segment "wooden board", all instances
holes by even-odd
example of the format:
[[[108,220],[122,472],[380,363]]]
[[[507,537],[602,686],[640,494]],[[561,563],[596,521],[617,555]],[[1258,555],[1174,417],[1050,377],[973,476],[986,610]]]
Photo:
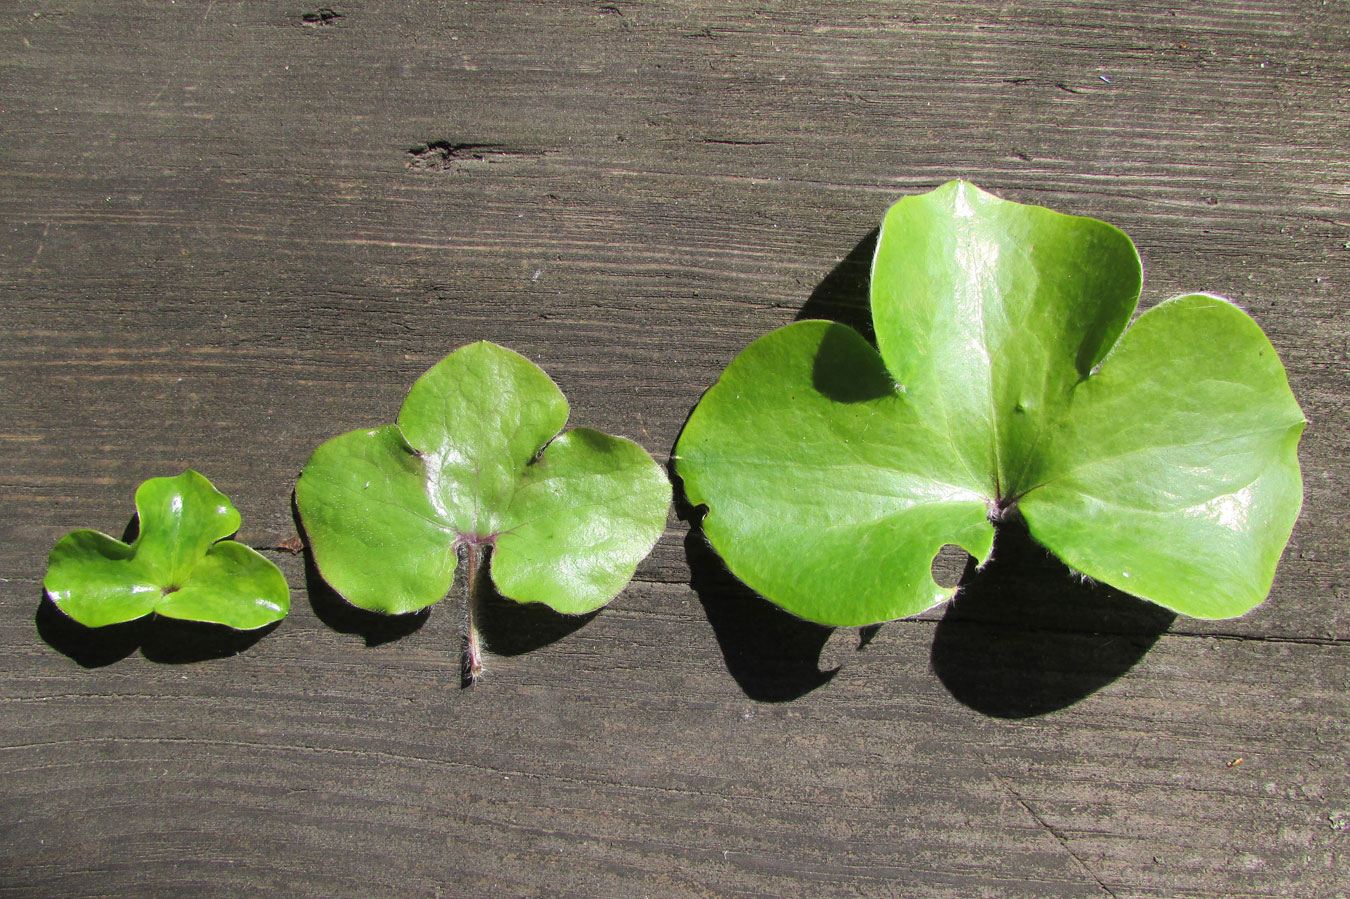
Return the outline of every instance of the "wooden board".
[[[217,0],[145,5],[52,1],[0,10],[0,811],[0,895],[593,896],[1193,897],[1350,896],[1350,701],[1347,376],[1350,371],[1350,8],[1338,2],[750,4],[351,3],[329,9]],[[1009,198],[1110,220],[1134,237],[1147,266],[1144,305],[1194,289],[1227,295],[1253,313],[1275,343],[1311,424],[1301,447],[1306,504],[1267,604],[1235,622],[1177,620],[1111,591],[1085,588],[1016,532],[954,607],[864,633],[818,629],[778,613],[727,576],[678,504],[660,544],[616,603],[584,622],[498,605],[487,632],[499,654],[479,688],[458,690],[459,617],[450,605],[392,625],[354,613],[278,545],[295,534],[290,489],[310,450],[338,432],[390,421],[414,378],[455,346],[486,337],[543,365],[571,399],[573,422],[631,436],[664,462],[689,411],[731,358],[752,339],[797,317],[857,317],[871,233],[889,202],[961,176]],[[211,477],[244,513],[240,539],[271,552],[292,581],[294,612],[251,644],[156,623],[91,637],[39,602],[46,552],[75,526],[121,532],[139,481],[191,465]]]

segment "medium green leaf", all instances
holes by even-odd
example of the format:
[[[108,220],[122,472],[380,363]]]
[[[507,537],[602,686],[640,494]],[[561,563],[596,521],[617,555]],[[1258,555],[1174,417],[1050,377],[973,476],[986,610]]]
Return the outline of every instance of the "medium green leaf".
[[[546,374],[522,356],[482,341],[456,350],[421,377],[409,392],[395,425],[344,434],[320,446],[306,465],[296,489],[298,505],[317,567],[331,586],[354,605],[388,614],[419,610],[443,598],[453,585],[459,545],[496,547],[491,576],[502,595],[523,602],[540,602],[569,615],[591,611],[607,603],[622,589],[663,530],[670,497],[669,482],[655,461],[637,443],[579,428],[553,440],[569,415],[566,399]]]
[[[728,368],[692,414],[677,446],[677,466],[690,502],[709,506],[702,528],[734,575],[800,617],[832,625],[860,625],[912,614],[950,597],[954,591],[932,582],[930,562],[945,543],[956,543],[983,561],[994,539],[981,479],[970,472],[953,449],[945,432],[922,420],[896,387],[877,352],[848,326],[808,320],[775,331],[753,343]]]
[[[289,611],[289,589],[279,569],[248,546],[224,539],[237,531],[241,517],[226,497],[199,473],[189,470],[174,478],[151,478],[138,488],[135,498],[139,524],[138,538],[130,545],[93,530],[75,530],[58,542],[50,554],[44,588],[55,604],[73,619],[87,626],[96,627],[133,620],[154,612],[169,617],[219,624],[242,630],[257,629],[281,619]]]
[[[503,516],[492,562],[492,577],[502,594],[523,602],[541,602],[564,614],[582,614],[596,609],[618,593],[632,577],[638,562],[648,554],[663,529],[671,492],[668,480],[644,449],[630,441],[579,427],[551,441],[537,462],[524,468],[512,500]]]
[[[925,195],[902,199],[885,216],[873,266],[872,309],[879,353],[844,325],[802,321],[761,338],[740,354],[695,409],[676,447],[676,464],[691,502],[708,506],[703,529],[734,574],[770,599],[802,617],[828,624],[866,624],[914,614],[952,595],[932,580],[928,564],[943,544],[959,544],[983,563],[992,546],[992,521],[1020,510],[1034,536],[1081,572],[1182,613],[1205,617],[1241,615],[1265,597],[1302,501],[1296,446],[1305,423],[1271,343],[1245,313],[1223,300],[1199,294],[1161,303],[1121,336],[1137,302],[1143,274],[1129,237],[1105,223],[999,199],[956,181]]]

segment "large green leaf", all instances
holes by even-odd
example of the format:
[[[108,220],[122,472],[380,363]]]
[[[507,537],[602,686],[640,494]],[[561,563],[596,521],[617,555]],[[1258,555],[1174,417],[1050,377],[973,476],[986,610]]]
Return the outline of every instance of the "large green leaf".
[[[225,496],[200,474],[189,469],[177,477],[149,479],[139,487],[135,496],[139,525],[138,537],[130,545],[94,530],[75,530],[58,542],[50,554],[44,586],[49,596],[68,616],[87,626],[96,627],[134,620],[153,612],[168,617],[220,624],[243,630],[259,628],[281,619],[289,611],[289,588],[278,567],[245,545],[225,539],[239,529],[240,515]]]
[[[648,453],[631,441],[580,428],[552,440],[566,422],[569,408],[561,392],[545,373],[522,356],[485,341],[457,349],[421,377],[409,392],[395,425],[346,433],[319,446],[305,467],[296,488],[297,502],[316,564],[325,580],[352,604],[378,612],[406,614],[441,600],[453,585],[459,546],[493,546],[491,576],[501,594],[521,602],[541,602],[563,613],[582,614],[603,606],[622,589],[662,532],[670,499],[669,481]]]
[[[691,501],[708,507],[703,529],[734,574],[768,598],[802,617],[833,625],[868,624],[913,614],[953,595],[931,579],[930,561],[944,544],[958,544],[983,563],[992,549],[994,521],[1019,512],[1038,541],[1086,575],[1184,614],[1208,618],[1240,615],[1265,598],[1302,501],[1296,446],[1305,422],[1266,335],[1245,313],[1220,298],[1196,294],[1160,303],[1121,336],[1137,302],[1143,275],[1136,251],[1126,234],[1102,222],[1002,200],[960,181],[901,201],[887,212],[878,242],[870,286],[877,350],[845,325],[800,321],[753,342],[729,367],[692,413],[676,448],[676,466]]]

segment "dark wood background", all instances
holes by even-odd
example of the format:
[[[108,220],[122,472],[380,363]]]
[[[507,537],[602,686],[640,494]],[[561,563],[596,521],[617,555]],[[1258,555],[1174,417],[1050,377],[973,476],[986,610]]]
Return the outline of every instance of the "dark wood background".
[[[1139,897],[1321,897],[1350,895],[1350,608],[1347,604],[1347,370],[1350,366],[1350,6],[1340,0],[809,3],[343,3],[326,10],[274,3],[27,0],[0,13],[0,896],[16,896]],[[1301,447],[1307,501],[1267,604],[1239,621],[1177,619],[1115,592],[1080,585],[1020,533],[1001,534],[998,559],[953,608],[862,632],[811,627],[778,612],[727,577],[677,504],[659,546],[613,605],[580,622],[497,603],[486,626],[497,655],[480,687],[459,689],[459,616],[450,602],[406,621],[357,615],[279,545],[295,535],[290,492],[309,451],[333,434],[391,421],[414,378],[454,347],[483,337],[514,348],[547,369],[572,400],[572,422],[634,437],[663,462],[699,395],[750,340],[799,316],[857,319],[872,231],[889,203],[957,176],[1013,199],[1106,219],[1132,234],[1146,263],[1145,306],[1182,291],[1216,291],[1248,308],[1275,342],[1311,424]],[[239,539],[266,550],[291,578],[293,613],[270,634],[241,640],[161,621],[88,634],[40,601],[46,552],[70,528],[124,529],[139,482],[189,466],[210,476],[245,516]]]

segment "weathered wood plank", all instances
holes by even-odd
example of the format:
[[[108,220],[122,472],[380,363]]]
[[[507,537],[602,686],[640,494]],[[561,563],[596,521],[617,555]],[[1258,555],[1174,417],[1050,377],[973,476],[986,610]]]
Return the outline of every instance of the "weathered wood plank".
[[[13,889],[79,895],[125,892],[139,884],[237,894],[279,883],[301,895],[470,894],[491,890],[548,895],[832,895],[1192,896],[1332,895],[1343,870],[1347,664],[1342,647],[1165,635],[1136,668],[1097,694],[1053,716],[1018,721],[983,717],[960,705],[928,667],[933,624],[914,622],[884,628],[863,652],[842,632],[825,645],[824,666],[843,665],[830,683],[792,703],[759,704],[730,689],[715,639],[688,588],[647,585],[563,640],[528,654],[495,659],[488,679],[475,691],[458,691],[457,616],[438,608],[416,634],[374,649],[324,627],[302,603],[285,625],[240,656],[188,666],[154,664],[135,656],[105,668],[83,671],[33,641],[29,622],[6,622],[3,642],[28,670],[6,682],[3,745],[8,816],[5,860]],[[970,651],[967,665],[999,665],[996,633],[993,653]]]
[[[303,9],[220,1],[154,6],[59,1],[0,13],[0,305],[0,704],[0,895],[63,895],[283,892],[296,895],[1331,896],[1350,893],[1345,867],[1348,656],[1346,517],[1350,144],[1350,15],[1343,4],[905,3],[901,4],[348,4],[306,23]],[[498,613],[521,628],[481,689],[458,692],[456,615],[440,608],[407,633],[346,615],[284,554],[297,608],[281,626],[235,657],[205,658],[240,647],[158,627],[92,642],[39,611],[40,579],[49,546],[76,525],[121,530],[137,483],[193,465],[228,492],[245,515],[241,539],[265,548],[294,535],[289,491],[309,451],[337,432],[390,420],[415,376],[461,342],[490,338],[525,353],[551,373],[573,402],[573,422],[632,436],[663,460],[696,399],[745,343],[800,315],[845,315],[861,295],[857,249],[895,197],[964,176],[1007,197],[1108,219],[1136,238],[1148,271],[1144,302],[1202,289],[1240,301],[1271,334],[1311,423],[1302,452],[1308,499],[1269,602],[1241,621],[1206,623],[1159,616],[1110,591],[1084,591],[1016,534],[958,606],[865,635],[812,628],[777,614],[726,577],[680,515],[617,604],[576,628],[533,613]]]

